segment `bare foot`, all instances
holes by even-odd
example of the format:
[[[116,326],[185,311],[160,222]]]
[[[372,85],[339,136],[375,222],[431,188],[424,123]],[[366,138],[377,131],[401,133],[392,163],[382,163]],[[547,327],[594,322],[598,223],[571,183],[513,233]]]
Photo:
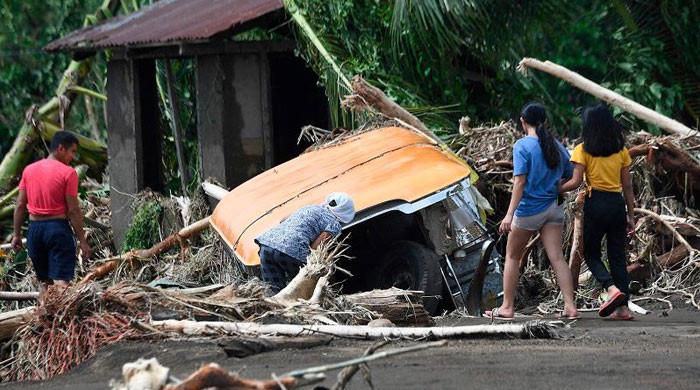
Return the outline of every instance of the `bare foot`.
[[[627,305],[622,305],[618,307],[617,307],[613,313],[609,316],[610,319],[615,320],[629,321],[634,319],[634,317],[631,311],[628,307]]]
[[[495,308],[492,310],[488,310],[484,313],[486,317],[501,318],[506,318],[510,319],[514,318],[514,308],[509,308],[497,307],[499,308]]]
[[[576,308],[573,308],[573,309],[565,307],[561,314],[560,315],[561,318],[570,319],[574,319],[578,318],[578,312]]]
[[[615,285],[611,285],[611,286],[607,288],[608,297],[613,295],[620,291]]]

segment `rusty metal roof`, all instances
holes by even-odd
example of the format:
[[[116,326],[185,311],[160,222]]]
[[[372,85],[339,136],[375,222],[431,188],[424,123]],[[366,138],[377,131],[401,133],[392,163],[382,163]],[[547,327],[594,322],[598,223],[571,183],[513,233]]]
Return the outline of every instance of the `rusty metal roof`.
[[[48,51],[94,51],[100,49],[119,47],[159,46],[178,42],[190,42],[208,39],[223,33],[232,32],[243,24],[283,8],[282,0],[161,0],[134,13],[109,19],[103,23],[77,30],[62,38],[49,43],[44,49]]]

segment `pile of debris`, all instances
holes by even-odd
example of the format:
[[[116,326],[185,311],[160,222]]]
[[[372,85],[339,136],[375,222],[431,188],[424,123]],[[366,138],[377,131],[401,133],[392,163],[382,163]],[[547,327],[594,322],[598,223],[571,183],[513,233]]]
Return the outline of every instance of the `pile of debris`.
[[[700,137],[654,136],[648,133],[640,132],[627,134],[628,147],[634,161],[631,169],[636,200],[637,221],[635,238],[629,244],[628,270],[633,280],[633,291],[643,297],[634,300],[641,300],[675,294],[688,299],[691,304],[700,310],[700,272],[698,268],[698,250],[700,246],[700,191]],[[468,118],[461,120],[459,135],[450,140],[450,146],[480,174],[480,189],[497,211],[488,221],[494,225],[499,222],[508,206],[512,184],[512,145],[522,136],[513,122],[503,122],[494,126],[470,127]],[[581,192],[572,192],[566,196],[566,222],[564,251],[577,278],[579,289],[578,294],[580,307],[596,307],[599,290],[580,255],[582,240],[574,238],[580,231],[583,216]],[[527,255],[520,266],[529,279],[545,277],[539,293],[550,294],[549,301],[539,307],[541,312],[550,313],[562,305],[560,297],[550,295],[556,290],[553,275],[549,273],[547,256],[538,244],[536,239],[528,245]]]
[[[14,293],[26,292],[22,299],[0,291],[15,301],[0,304],[4,313],[0,315],[0,341],[9,338],[0,352],[0,377],[4,380],[45,379],[67,371],[94,354],[103,345],[127,338],[154,338],[232,334],[247,336],[328,334],[340,337],[427,339],[496,334],[523,337],[555,337],[557,323],[540,321],[510,324],[446,327],[432,327],[433,321],[421,304],[421,292],[390,289],[341,296],[329,281],[345,251],[344,243],[332,241],[312,252],[307,264],[284,290],[271,297],[266,286],[246,273],[213,232],[207,231],[209,216],[203,201],[165,198],[149,193],[139,196],[155,206],[140,208],[145,214],[130,227],[137,238],[152,237],[119,251],[111,245],[108,202],[101,195],[106,185],[82,181],[93,189],[86,199],[90,240],[101,260],[82,260],[78,267],[78,283],[66,289],[51,288],[42,307],[28,305],[37,296],[30,265],[17,261],[1,278]],[[697,267],[700,225],[696,202],[700,179],[697,136],[658,137],[642,133],[627,135],[635,161],[632,169],[638,208],[637,239],[632,242],[629,269],[644,299],[678,293],[699,309],[700,276]],[[385,125],[387,120],[423,133],[464,158],[480,176],[479,189],[497,210],[488,223],[497,224],[509,201],[512,178],[512,146],[521,135],[512,121],[484,127],[471,127],[467,118],[461,122],[459,133],[446,145],[416,119],[377,90],[355,77],[352,94],[343,103],[354,109],[370,110],[381,115],[371,117]],[[567,197],[567,228],[564,248],[578,281],[580,305],[595,307],[598,289],[582,261],[581,248],[582,195],[572,194]],[[537,309],[549,314],[561,305],[545,256],[534,237],[520,263],[526,280],[541,280],[539,294],[547,298]],[[316,142],[312,148],[330,145],[354,132],[329,132],[309,127],[303,135]],[[210,365],[194,375],[195,379],[239,380]],[[292,386],[301,376],[291,372],[284,383]],[[281,382],[252,383],[267,388],[277,388]]]

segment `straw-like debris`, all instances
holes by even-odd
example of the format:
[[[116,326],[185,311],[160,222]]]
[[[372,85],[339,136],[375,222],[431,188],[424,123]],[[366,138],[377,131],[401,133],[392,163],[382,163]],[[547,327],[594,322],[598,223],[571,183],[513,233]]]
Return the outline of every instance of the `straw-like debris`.
[[[628,270],[632,276],[635,293],[650,295],[677,295],[688,299],[691,304],[699,309],[700,279],[697,251],[700,246],[700,214],[696,208],[700,189],[700,140],[696,137],[656,137],[646,133],[628,134],[628,146],[634,159],[632,174],[637,206],[637,226],[635,238],[630,242]],[[497,224],[508,205],[512,183],[512,146],[522,136],[511,121],[492,126],[470,127],[468,117],[460,122],[459,134],[450,141],[451,147],[475,169],[480,177],[479,190],[492,204],[496,211],[489,223]],[[540,300],[544,294],[550,296],[539,306],[539,311],[549,314],[562,306],[562,299],[556,292],[556,284],[549,270],[545,252],[535,245],[521,264],[525,273],[522,279],[521,291]],[[576,192],[568,195],[565,200],[566,217],[564,249],[580,286],[578,291],[579,305],[584,308],[597,306],[599,288],[579,256],[571,255],[572,245],[576,242],[580,245],[574,234],[576,203]],[[532,281],[540,280],[539,284]]]

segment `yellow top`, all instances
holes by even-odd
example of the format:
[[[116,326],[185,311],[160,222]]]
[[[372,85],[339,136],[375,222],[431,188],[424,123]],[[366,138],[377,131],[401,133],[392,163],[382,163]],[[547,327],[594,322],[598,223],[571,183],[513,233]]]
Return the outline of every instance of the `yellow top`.
[[[587,185],[590,189],[611,192],[622,192],[621,176],[620,169],[631,165],[631,158],[627,148],[624,148],[620,151],[606,157],[595,157],[585,151],[582,143],[575,147],[570,161],[584,166]]]

